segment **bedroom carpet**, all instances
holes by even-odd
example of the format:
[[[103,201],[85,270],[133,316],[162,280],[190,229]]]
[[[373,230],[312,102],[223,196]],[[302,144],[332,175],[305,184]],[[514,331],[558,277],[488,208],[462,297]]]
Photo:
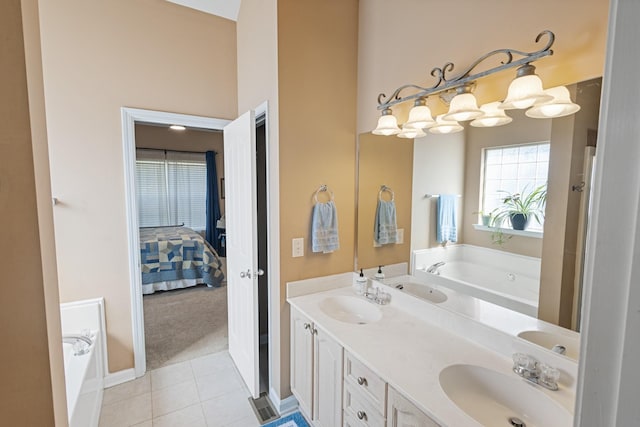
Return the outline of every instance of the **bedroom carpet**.
[[[194,287],[145,295],[143,299],[144,313],[146,353],[148,370],[155,369],[168,365],[228,349],[227,310],[227,289],[225,285],[219,288],[208,288],[205,284]]]

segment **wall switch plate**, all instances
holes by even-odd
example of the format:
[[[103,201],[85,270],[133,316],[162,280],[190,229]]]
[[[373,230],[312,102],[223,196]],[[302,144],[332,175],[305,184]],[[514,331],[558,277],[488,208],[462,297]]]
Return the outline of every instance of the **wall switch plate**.
[[[293,238],[292,241],[292,257],[300,257],[304,256],[304,238]]]
[[[404,242],[404,229],[397,229],[396,242],[396,244],[403,244]]]

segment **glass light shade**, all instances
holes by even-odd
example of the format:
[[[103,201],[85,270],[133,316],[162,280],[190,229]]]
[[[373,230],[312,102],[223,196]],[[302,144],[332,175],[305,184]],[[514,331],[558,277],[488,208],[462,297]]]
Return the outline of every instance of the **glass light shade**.
[[[372,131],[373,134],[386,136],[393,135],[400,133],[400,129],[397,124],[397,119],[391,114],[384,114],[379,118],[378,123],[376,129]]]
[[[470,93],[464,93],[456,95],[451,101],[449,112],[443,116],[443,120],[464,121],[471,120],[479,117],[483,115],[483,112],[478,108],[476,99],[474,95]]]
[[[507,97],[499,107],[503,109],[523,109],[531,107],[535,104],[552,100],[553,97],[544,93],[542,86],[542,82],[538,76],[534,74],[518,77],[512,81],[508,89],[508,93]]]
[[[465,128],[456,121],[444,120],[443,117],[445,115],[440,115],[436,117],[436,123],[433,127],[429,128],[429,132],[436,134],[447,134],[454,133],[462,131]]]
[[[418,128],[413,128],[409,127],[408,128],[406,124],[404,124],[402,130],[397,136],[401,138],[405,138],[409,139],[418,138],[425,136],[426,134],[422,129]]]
[[[554,118],[561,117],[573,114],[580,110],[581,107],[577,104],[573,103],[570,98],[570,94],[568,90],[565,86],[559,86],[543,91],[548,95],[553,96],[553,99],[547,102],[537,104],[525,112],[528,117],[535,118]]]
[[[172,125],[171,124],[170,129],[178,131],[183,131],[187,128],[181,125]]]
[[[407,128],[422,129],[430,127],[436,124],[435,123],[431,111],[428,106],[424,105],[418,105],[413,107],[410,111],[408,121],[404,124],[403,129]]]
[[[480,110],[483,111],[484,115],[470,122],[470,125],[476,127],[493,127],[505,125],[509,123],[513,120],[511,117],[507,116],[503,109],[499,108],[500,102],[494,102],[485,104],[480,107]]]

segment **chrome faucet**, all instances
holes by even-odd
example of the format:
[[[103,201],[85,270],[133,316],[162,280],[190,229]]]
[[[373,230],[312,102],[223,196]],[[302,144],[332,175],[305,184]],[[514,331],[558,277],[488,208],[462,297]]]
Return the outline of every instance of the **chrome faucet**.
[[[426,272],[429,273],[440,275],[439,268],[445,265],[445,262],[437,262],[430,266],[426,269]]]
[[[513,371],[518,375],[526,380],[539,385],[550,390],[554,391],[558,390],[558,386],[557,382],[559,378],[560,374],[557,369],[545,364],[541,363],[531,356],[521,353],[515,353],[513,356],[514,365],[513,366]]]
[[[83,335],[70,334],[68,335],[63,335],[62,339],[64,343],[73,344],[74,355],[78,356],[80,355],[87,354],[92,343],[92,341],[90,337]],[[80,342],[82,342],[87,345],[79,345]]]

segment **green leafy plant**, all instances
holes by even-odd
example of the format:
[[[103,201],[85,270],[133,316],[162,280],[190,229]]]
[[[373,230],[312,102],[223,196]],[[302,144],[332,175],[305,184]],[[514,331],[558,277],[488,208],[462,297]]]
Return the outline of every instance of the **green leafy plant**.
[[[510,193],[506,191],[498,191],[506,194],[502,200],[502,204],[496,208],[491,212],[492,219],[491,223],[492,227],[498,228],[502,226],[507,219],[511,220],[516,215],[522,215],[526,221],[535,218],[540,224],[544,218],[544,212],[547,194],[547,186],[544,184],[535,188],[530,192],[526,194],[526,188],[520,193]]]

